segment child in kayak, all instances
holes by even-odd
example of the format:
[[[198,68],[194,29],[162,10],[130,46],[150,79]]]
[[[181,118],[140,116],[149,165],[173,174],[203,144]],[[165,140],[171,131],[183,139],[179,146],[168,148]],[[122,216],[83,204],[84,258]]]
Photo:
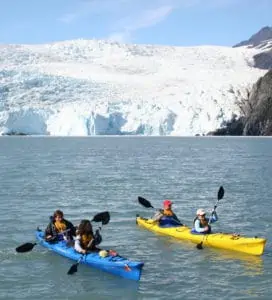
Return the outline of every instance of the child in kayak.
[[[158,222],[160,226],[167,227],[181,226],[183,225],[172,210],[172,201],[168,200],[164,200],[163,205],[163,209],[160,210],[156,212],[154,216],[151,218],[155,221]]]
[[[49,242],[57,242],[57,241],[65,239],[72,240],[75,235],[75,228],[73,224],[64,218],[64,213],[60,210],[56,210],[53,216],[45,231],[45,240]]]
[[[192,233],[199,233],[206,234],[211,233],[211,228],[210,224],[216,222],[218,219],[218,215],[217,217],[216,211],[213,211],[210,218],[208,218],[206,217],[206,213],[203,208],[202,210],[201,208],[197,210],[195,219],[194,220],[194,227],[192,231]]]
[[[90,221],[88,220],[82,220],[79,225],[77,230],[75,243],[74,246],[75,250],[80,253],[85,254],[88,252],[94,251],[98,251],[101,250],[96,247],[101,241],[101,235],[100,237],[98,230],[94,236],[92,225]]]

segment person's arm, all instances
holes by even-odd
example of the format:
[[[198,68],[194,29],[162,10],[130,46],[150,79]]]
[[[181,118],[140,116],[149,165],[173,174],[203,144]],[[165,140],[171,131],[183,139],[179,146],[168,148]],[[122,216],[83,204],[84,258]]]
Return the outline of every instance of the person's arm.
[[[203,228],[200,227],[200,220],[197,219],[194,224],[194,228],[196,232],[201,233],[205,232],[206,231],[205,227]]]
[[[209,223],[213,223],[217,221],[218,219],[218,217],[216,211],[213,211],[209,220]]]
[[[162,212],[161,211],[157,211],[152,218],[153,221],[159,221],[163,216]]]
[[[81,247],[80,242],[80,236],[77,236],[75,241],[74,248],[77,252],[84,254],[86,253],[86,250]]]
[[[88,250],[93,250],[95,247],[95,240],[93,237],[88,244],[87,247]]]
[[[45,238],[50,238],[54,236],[53,228],[52,228],[53,226],[51,221],[46,228],[45,231]]]

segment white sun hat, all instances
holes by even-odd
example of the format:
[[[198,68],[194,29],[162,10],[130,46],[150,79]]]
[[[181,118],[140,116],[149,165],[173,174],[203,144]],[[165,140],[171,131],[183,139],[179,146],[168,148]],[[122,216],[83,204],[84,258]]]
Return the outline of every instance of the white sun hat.
[[[197,210],[196,214],[201,216],[206,214],[205,210],[201,208]]]

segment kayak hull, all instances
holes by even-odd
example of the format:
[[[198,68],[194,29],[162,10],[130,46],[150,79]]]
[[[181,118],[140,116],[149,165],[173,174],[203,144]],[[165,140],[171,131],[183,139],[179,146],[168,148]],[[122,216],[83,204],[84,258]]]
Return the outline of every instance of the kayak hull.
[[[67,245],[66,241],[59,241],[58,243],[50,244],[44,240],[44,233],[41,231],[36,231],[35,235],[40,244],[46,248],[58,254],[75,261],[79,261],[79,263],[84,264],[97,269],[116,275],[120,276],[127,279],[136,280],[136,281],[140,280],[141,275],[144,264],[143,262],[138,262],[129,260],[119,255],[115,256],[110,255],[104,258],[99,256],[97,252],[90,253],[86,255],[83,255],[75,251],[73,247]]]
[[[150,231],[156,232],[156,233],[173,237],[182,240],[187,240],[197,244],[202,243],[203,246],[218,248],[240,252],[255,255],[261,255],[263,254],[266,242],[266,239],[262,238],[254,237],[246,237],[238,236],[233,234],[225,233],[213,233],[204,235],[202,234],[195,234],[191,233],[191,228],[186,226],[170,227],[166,227],[168,228],[158,226],[158,223],[153,221],[152,219],[146,219],[141,217],[137,217],[136,220],[137,225]]]

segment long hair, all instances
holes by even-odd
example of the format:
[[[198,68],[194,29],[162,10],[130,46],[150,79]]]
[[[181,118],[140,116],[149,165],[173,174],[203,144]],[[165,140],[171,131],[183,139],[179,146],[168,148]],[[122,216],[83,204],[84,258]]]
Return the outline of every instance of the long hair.
[[[77,233],[80,234],[78,235],[89,234],[93,235],[93,231],[91,222],[88,220],[81,220],[81,221],[78,228]]]

